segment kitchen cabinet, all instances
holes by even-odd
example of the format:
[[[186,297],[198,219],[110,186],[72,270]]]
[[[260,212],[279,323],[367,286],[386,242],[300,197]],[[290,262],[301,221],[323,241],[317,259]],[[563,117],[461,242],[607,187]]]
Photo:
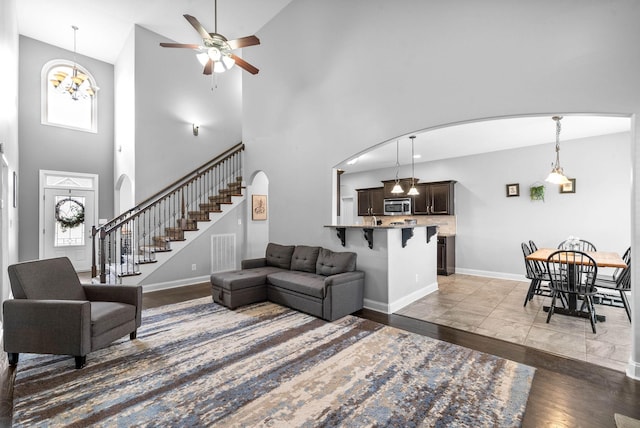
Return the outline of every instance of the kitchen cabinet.
[[[454,215],[454,186],[457,181],[451,180],[446,181],[422,183],[416,185],[419,194],[413,197],[413,213],[421,215]]]
[[[373,215],[380,216],[384,215],[384,190],[383,186],[378,188],[357,189],[358,201],[358,216],[371,216]]]
[[[455,236],[438,236],[437,247],[437,275],[450,275],[455,273]]]

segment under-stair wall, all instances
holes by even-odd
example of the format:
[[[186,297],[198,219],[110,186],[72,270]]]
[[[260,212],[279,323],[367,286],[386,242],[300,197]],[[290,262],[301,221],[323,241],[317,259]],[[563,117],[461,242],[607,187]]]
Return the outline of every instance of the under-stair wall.
[[[158,263],[139,266],[143,275],[137,276],[122,277],[122,284],[132,283],[144,285],[144,292],[204,282],[209,282],[212,271],[212,258],[221,256],[215,251],[231,251],[231,247],[212,249],[212,238],[221,235],[235,235],[235,243],[234,254],[224,254],[224,259],[228,260],[230,255],[235,261],[235,265],[230,269],[238,269],[241,258],[242,244],[245,240],[245,229],[244,220],[246,213],[246,199],[238,197],[234,203],[224,208],[224,212],[212,215],[212,221],[207,223],[199,223],[199,232],[186,232],[186,241],[172,242],[172,252],[157,254]],[[152,269],[149,274],[145,276],[145,269]]]

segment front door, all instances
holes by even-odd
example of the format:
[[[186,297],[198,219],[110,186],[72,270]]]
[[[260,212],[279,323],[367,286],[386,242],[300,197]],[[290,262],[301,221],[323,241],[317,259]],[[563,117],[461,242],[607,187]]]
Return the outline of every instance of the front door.
[[[63,176],[47,171],[43,180],[41,204],[41,223],[42,229],[40,258],[68,257],[77,271],[87,271],[91,269],[92,245],[91,229],[96,223],[96,203],[97,199],[96,190],[97,179],[89,176],[79,177]]]

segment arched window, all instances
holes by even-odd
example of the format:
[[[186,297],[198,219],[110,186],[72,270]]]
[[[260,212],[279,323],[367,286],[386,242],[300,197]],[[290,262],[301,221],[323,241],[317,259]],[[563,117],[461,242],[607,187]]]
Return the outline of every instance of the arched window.
[[[43,66],[41,77],[42,84],[41,95],[41,124],[55,126],[97,133],[97,96],[98,88],[92,75],[83,67],[70,61],[58,59],[50,61]]]

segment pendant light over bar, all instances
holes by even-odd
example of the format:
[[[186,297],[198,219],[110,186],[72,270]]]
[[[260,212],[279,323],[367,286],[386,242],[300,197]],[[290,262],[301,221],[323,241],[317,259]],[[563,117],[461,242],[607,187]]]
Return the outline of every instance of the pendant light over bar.
[[[414,196],[419,194],[415,185],[414,163],[414,140],[417,136],[413,135],[409,137],[411,140],[412,154],[411,152],[412,172],[412,182],[411,187],[407,193],[407,195]]]
[[[397,140],[396,143],[396,171],[395,184],[391,191],[392,194],[400,194],[404,193],[404,192],[399,182],[399,166],[400,168],[399,159],[399,140]]]
[[[560,144],[559,139],[561,128],[560,120],[562,119],[562,116],[553,116],[552,118],[556,123],[556,144],[555,148],[556,154],[556,160],[551,172],[547,177],[545,181],[555,184],[567,184],[571,182],[564,174],[563,169],[560,165],[559,154],[560,148]]]

